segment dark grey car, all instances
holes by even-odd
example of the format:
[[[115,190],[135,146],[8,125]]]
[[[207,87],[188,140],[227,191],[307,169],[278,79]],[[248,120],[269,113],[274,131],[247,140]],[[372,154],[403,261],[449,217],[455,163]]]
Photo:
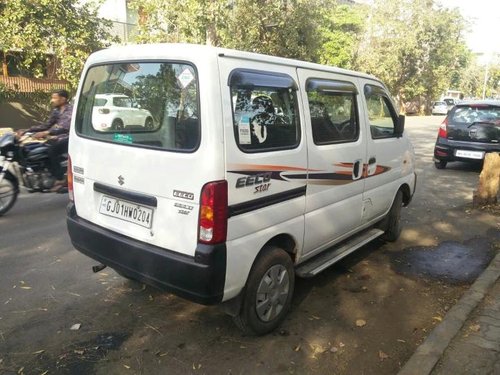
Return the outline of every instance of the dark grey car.
[[[454,107],[448,114],[440,127],[434,151],[434,158],[435,166],[439,169],[445,168],[448,162],[454,161],[475,162],[481,162],[484,158],[485,153],[490,152],[500,152],[500,101],[475,101],[473,102],[462,102]]]

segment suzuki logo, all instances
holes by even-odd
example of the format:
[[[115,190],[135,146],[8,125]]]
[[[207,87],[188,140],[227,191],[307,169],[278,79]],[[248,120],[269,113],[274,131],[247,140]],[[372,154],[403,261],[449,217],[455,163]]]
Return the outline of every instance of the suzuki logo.
[[[479,129],[475,128],[471,128],[469,131],[469,137],[471,138],[475,138],[477,133],[477,130]]]
[[[122,185],[124,184],[124,177],[120,175],[119,177],[118,175],[118,182],[121,186]]]

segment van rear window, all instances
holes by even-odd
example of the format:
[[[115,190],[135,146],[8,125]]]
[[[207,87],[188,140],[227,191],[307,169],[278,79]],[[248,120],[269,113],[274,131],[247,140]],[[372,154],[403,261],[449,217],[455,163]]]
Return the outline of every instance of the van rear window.
[[[90,68],[86,75],[79,98],[75,121],[77,133],[82,136],[98,140],[132,146],[163,149],[175,151],[194,151],[200,143],[200,131],[198,85],[197,73],[192,65],[184,63],[154,62],[131,62],[95,66]]]

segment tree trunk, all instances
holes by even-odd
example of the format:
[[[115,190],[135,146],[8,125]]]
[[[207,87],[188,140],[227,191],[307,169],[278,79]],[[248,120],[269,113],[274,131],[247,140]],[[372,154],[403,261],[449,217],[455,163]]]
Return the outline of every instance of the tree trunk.
[[[497,153],[487,153],[485,156],[483,168],[480,174],[478,188],[473,193],[473,207],[479,207],[491,204],[496,204],[499,191],[500,181],[500,155]]]
[[[2,54],[2,73],[4,77],[7,77],[8,75],[7,55],[7,54],[8,53],[4,52]]]

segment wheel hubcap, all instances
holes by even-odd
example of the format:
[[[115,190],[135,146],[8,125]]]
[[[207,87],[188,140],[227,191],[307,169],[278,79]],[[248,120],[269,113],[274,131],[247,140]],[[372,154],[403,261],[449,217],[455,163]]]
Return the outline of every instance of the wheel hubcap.
[[[277,317],[283,309],[289,294],[289,286],[290,282],[288,273],[285,267],[281,265],[274,265],[265,273],[258,287],[256,298],[256,309],[257,315],[262,321],[267,322],[271,321]]]

